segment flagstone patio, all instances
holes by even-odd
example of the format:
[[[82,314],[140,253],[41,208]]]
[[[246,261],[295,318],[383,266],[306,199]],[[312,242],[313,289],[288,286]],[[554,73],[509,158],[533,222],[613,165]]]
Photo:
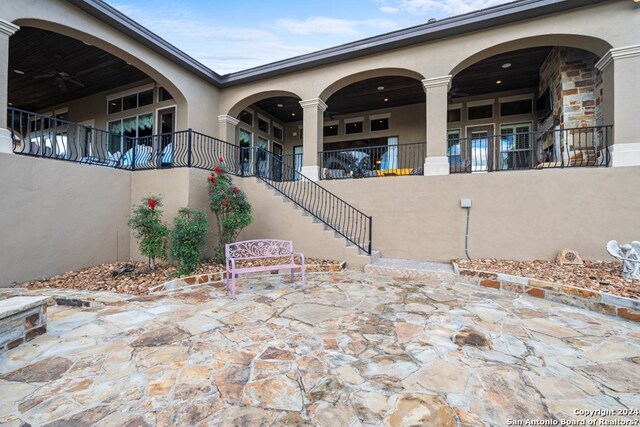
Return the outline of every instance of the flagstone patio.
[[[391,425],[456,426],[507,425],[508,420],[541,419],[585,419],[580,410],[640,408],[640,324],[531,297],[461,284],[433,283],[410,279],[392,279],[351,272],[309,274],[307,293],[292,288],[282,276],[271,275],[243,281],[236,301],[230,300],[222,288],[203,286],[161,295],[141,296],[66,291],[65,297],[91,301],[89,307],[50,306],[47,333],[0,356],[0,424],[11,426],[30,425],[73,426],[201,425],[206,426],[320,425],[325,426]]]

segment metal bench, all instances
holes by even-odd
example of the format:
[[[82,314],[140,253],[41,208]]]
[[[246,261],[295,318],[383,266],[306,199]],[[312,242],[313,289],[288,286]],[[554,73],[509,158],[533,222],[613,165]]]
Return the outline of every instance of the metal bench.
[[[238,274],[285,269],[291,269],[291,282],[294,283],[294,269],[300,269],[302,278],[303,289],[306,289],[305,276],[305,259],[303,253],[293,252],[293,242],[282,240],[260,240],[255,240],[241,241],[225,245],[226,265],[226,270],[225,274],[227,291],[231,285],[231,295],[232,299],[236,299],[236,291],[235,280]],[[244,266],[244,264],[249,264],[253,260],[262,260],[264,259],[276,259],[283,262],[277,262],[273,265],[253,266],[255,265]],[[295,256],[300,257],[301,264],[295,264]]]

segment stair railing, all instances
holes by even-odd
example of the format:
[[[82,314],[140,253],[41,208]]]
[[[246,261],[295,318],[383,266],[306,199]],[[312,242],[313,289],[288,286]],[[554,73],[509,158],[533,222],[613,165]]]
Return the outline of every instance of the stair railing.
[[[240,148],[243,154],[239,157],[243,160],[242,176],[254,176],[262,181],[299,207],[366,253],[370,255],[372,251],[372,218],[302,174],[278,156],[261,148],[253,147],[249,148]]]

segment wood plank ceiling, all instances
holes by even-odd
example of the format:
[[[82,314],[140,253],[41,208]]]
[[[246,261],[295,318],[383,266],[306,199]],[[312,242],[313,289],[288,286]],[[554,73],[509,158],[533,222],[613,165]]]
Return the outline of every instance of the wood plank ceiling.
[[[465,96],[474,96],[494,92],[526,88],[537,88],[539,81],[539,70],[552,47],[540,47],[507,53],[488,58],[470,66],[455,76],[452,82],[451,100]],[[406,77],[387,76],[359,81],[339,90],[327,100],[328,107],[324,117],[329,119],[334,116],[420,103],[425,103],[425,96],[421,81]],[[274,97],[257,102],[256,105],[283,122],[293,122],[301,120],[302,112],[298,99],[290,97]],[[512,64],[507,69],[501,66],[507,63]]]
[[[146,74],[122,60],[96,47],[88,45],[78,40],[46,30],[28,27],[23,27],[10,37],[9,50],[8,97],[10,103],[15,107],[31,111],[40,111],[49,107],[135,82],[149,79]],[[73,79],[81,83],[84,88],[69,81],[65,82],[66,89],[59,89],[56,77],[46,77],[37,79],[33,77],[57,71],[65,72]]]

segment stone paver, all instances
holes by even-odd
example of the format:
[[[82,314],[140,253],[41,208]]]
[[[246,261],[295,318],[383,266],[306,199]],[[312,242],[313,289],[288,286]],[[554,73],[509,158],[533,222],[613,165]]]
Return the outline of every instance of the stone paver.
[[[418,278],[388,278],[350,272],[309,274],[307,292],[296,289],[279,275],[241,281],[237,301],[230,300],[222,289],[204,285],[171,293],[141,297],[97,293],[88,307],[49,307],[50,332],[0,356],[0,425],[98,426],[125,425],[271,426],[280,425],[357,426],[509,426],[509,420],[589,420],[575,410],[619,409],[640,407],[640,324],[531,297],[461,284],[440,283]],[[67,293],[68,297],[86,299],[90,293]]]

